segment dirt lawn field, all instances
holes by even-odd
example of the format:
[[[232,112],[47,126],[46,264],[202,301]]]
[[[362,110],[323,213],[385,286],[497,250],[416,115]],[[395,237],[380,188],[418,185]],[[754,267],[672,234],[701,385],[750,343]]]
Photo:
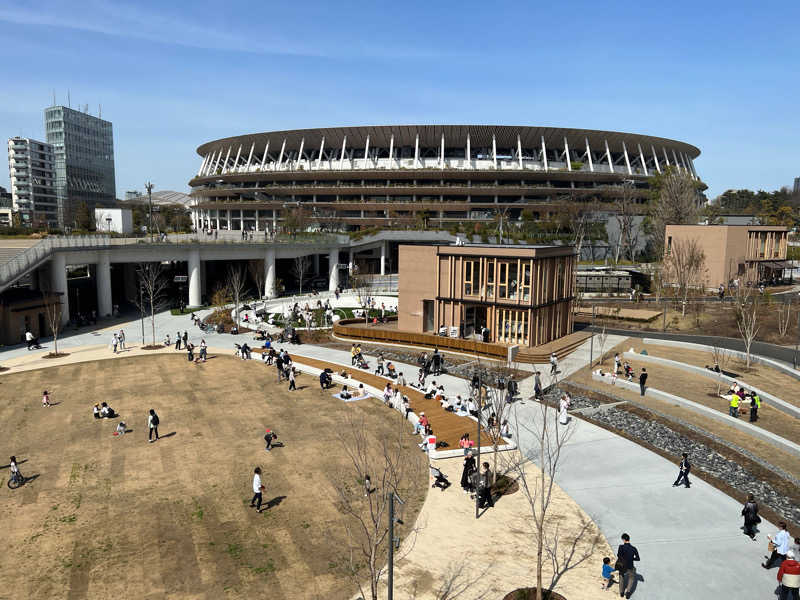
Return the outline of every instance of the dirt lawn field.
[[[337,438],[351,412],[365,419],[373,442],[396,432],[401,423],[377,401],[344,403],[321,391],[315,378],[298,376],[299,391],[288,393],[285,382],[277,386],[274,369],[228,357],[216,357],[201,365],[188,364],[183,355],[136,357],[63,366],[0,377],[0,416],[4,424],[0,503],[4,547],[0,567],[0,598],[182,598],[347,599],[356,591],[344,572],[347,541],[332,482],[353,472]],[[429,486],[424,457],[408,434],[407,461],[419,463],[419,481],[407,495],[404,520],[412,525]],[[267,510],[260,514],[248,507],[254,466],[262,467]],[[106,400],[133,431],[119,438],[112,435],[120,419],[93,419],[92,404]],[[16,454],[22,474],[34,479],[15,491],[7,488],[7,457]],[[154,407],[160,416],[160,441],[147,444],[147,410]],[[263,437],[266,427],[276,430],[285,446],[265,453]],[[50,390],[54,407],[41,408],[41,391]]]

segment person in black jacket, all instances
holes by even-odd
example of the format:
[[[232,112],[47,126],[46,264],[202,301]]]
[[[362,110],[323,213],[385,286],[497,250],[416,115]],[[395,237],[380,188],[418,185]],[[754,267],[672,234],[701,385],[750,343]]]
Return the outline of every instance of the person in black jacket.
[[[744,533],[754,540],[756,536],[756,526],[761,520],[758,514],[758,506],[754,499],[753,494],[749,494],[747,500],[740,514],[744,517]]]
[[[641,396],[645,396],[646,383],[648,375],[645,368],[642,368],[641,373],[639,377],[640,389]]]
[[[684,452],[682,455],[682,459],[679,466],[679,473],[678,477],[674,483],[673,482],[673,487],[681,485],[680,484],[682,480],[686,488],[690,488],[689,474],[691,467],[691,465],[688,459],[688,454]]]
[[[617,555],[617,564],[616,566],[620,576],[620,597],[630,598],[634,584],[636,580],[636,570],[634,562],[640,560],[638,550],[630,542],[630,537],[627,533],[623,533],[621,537],[623,543],[619,545]]]

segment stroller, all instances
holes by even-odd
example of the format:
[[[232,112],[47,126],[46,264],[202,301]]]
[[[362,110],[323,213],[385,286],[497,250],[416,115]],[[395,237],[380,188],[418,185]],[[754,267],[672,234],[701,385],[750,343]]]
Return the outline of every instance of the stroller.
[[[357,367],[365,370],[369,370],[369,366],[367,362],[363,356],[363,354],[359,353],[356,357],[356,365]]]

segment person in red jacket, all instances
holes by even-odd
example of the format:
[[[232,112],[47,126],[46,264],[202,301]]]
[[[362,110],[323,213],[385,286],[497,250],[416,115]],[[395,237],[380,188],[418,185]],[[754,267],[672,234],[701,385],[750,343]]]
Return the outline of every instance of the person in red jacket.
[[[796,600],[800,597],[799,593],[798,584],[800,584],[800,562],[795,560],[795,555],[793,550],[789,550],[786,555],[786,559],[782,563],[777,574],[777,579],[780,585],[780,600]],[[791,582],[783,580],[786,575],[793,576],[786,579],[791,579],[796,580]],[[788,583],[791,585],[786,585]]]

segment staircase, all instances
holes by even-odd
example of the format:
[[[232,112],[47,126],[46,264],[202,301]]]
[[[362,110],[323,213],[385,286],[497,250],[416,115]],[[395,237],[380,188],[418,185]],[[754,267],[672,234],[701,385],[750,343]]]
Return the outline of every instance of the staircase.
[[[531,348],[521,347],[516,356],[516,361],[521,363],[538,364],[547,364],[551,353],[555,353],[558,359],[561,360],[582,345],[591,335],[591,333],[581,331],[570,334],[552,342],[536,347]]]

